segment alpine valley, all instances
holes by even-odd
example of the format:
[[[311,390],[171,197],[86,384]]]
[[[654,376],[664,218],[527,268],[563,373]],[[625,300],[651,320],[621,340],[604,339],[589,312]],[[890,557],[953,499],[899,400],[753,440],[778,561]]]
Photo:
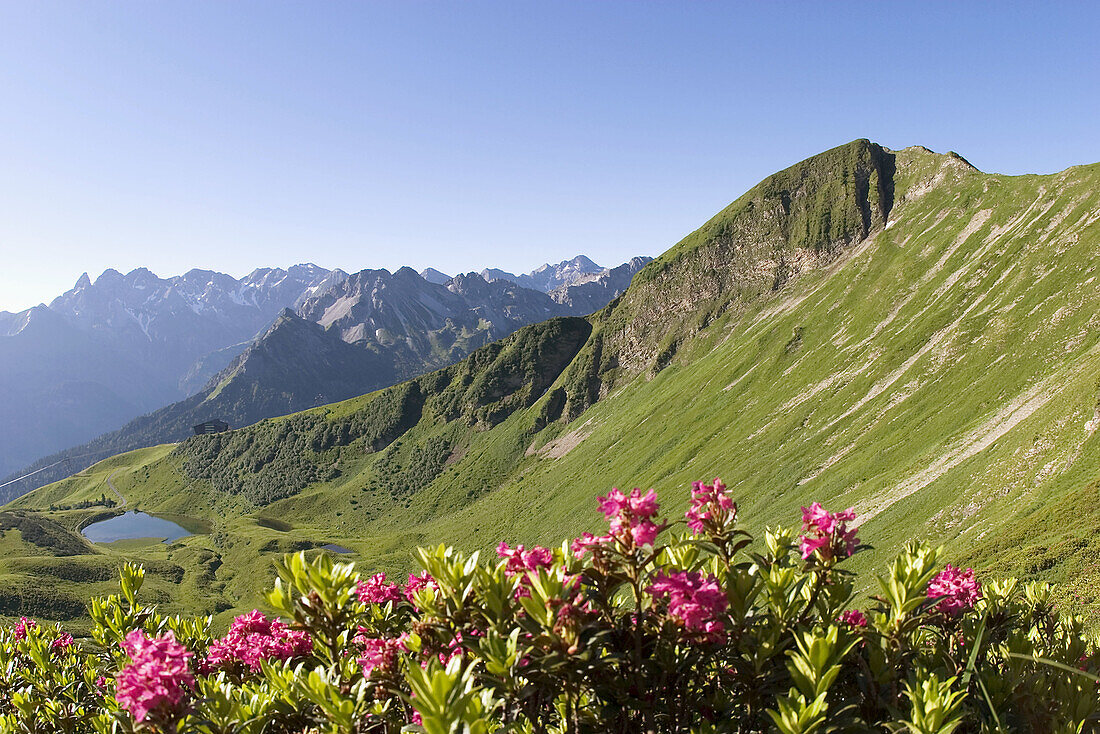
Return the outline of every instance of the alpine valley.
[[[165,609],[228,615],[257,606],[274,558],[285,552],[334,544],[357,560],[362,572],[409,570],[414,546],[440,543],[490,552],[497,541],[545,543],[598,528],[592,498],[623,482],[657,488],[667,517],[680,516],[694,480],[720,476],[734,491],[747,529],[797,522],[799,505],[852,506],[876,548],[853,559],[857,568],[875,570],[910,537],[945,543],[949,558],[984,572],[1058,581],[1061,596],[1097,624],[1100,535],[1100,164],[1075,167],[1054,175],[1001,176],[979,172],[960,156],[914,147],[896,151],[859,139],[771,175],[635,275],[628,289],[605,305],[582,295],[552,297],[554,279],[538,272],[518,285],[497,272],[436,283],[443,274],[370,271],[340,279],[281,314],[197,395],[147,419],[178,426],[218,412],[236,425],[267,415],[309,408],[232,431],[124,452],[17,499],[0,511],[0,571],[6,578],[0,614],[81,620],[87,597],[108,592],[123,558],[145,563],[150,598]],[[168,544],[145,538],[91,545],[79,532],[91,521],[122,512],[99,501],[116,489],[132,508],[178,520],[194,533]],[[576,262],[577,290],[615,278]],[[319,272],[301,278],[300,292],[333,277]],[[429,285],[439,308],[423,309],[423,291]],[[350,374],[386,376],[375,380],[333,379]],[[150,429],[142,443],[166,436]]]
[[[557,315],[585,315],[603,306],[629,286],[631,276],[651,259],[639,257],[611,270],[579,257],[520,276],[494,271],[490,279],[474,274],[451,277],[430,269],[422,276],[410,269],[361,271],[352,275],[311,265],[257,270],[239,281],[223,274],[196,270],[164,280],[141,268],[124,275],[109,269],[93,283],[85,273],[74,288],[51,302],[19,314],[0,314],[0,427],[0,474],[42,458],[8,478],[31,475],[0,489],[2,502],[79,470],[116,453],[184,439],[193,425],[217,417],[237,426],[366,393],[453,363],[474,349],[526,325]]]

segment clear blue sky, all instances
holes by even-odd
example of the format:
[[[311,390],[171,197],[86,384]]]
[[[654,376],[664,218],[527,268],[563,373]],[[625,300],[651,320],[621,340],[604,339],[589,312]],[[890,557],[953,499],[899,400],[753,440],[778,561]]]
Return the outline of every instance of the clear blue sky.
[[[146,266],[163,276],[200,266],[240,275],[256,267],[311,261],[330,268],[433,266],[451,273],[493,266],[522,271],[583,252],[605,265],[663,251],[765,175],[822,150],[864,136],[896,149],[913,144],[959,152],[981,169],[1005,173],[1048,172],[1100,159],[1100,3],[1005,3],[429,2],[33,2],[0,0],[0,309],[16,310],[53,297],[71,286],[81,272]]]

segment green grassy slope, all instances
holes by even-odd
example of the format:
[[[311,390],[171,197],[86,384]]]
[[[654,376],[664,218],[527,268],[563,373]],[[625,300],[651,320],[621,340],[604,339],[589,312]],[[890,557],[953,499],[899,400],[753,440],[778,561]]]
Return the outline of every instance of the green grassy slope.
[[[979,173],[959,158],[914,148],[893,153],[859,140],[771,176],[640,273],[624,296],[587,320],[568,319],[530,327],[446,370],[385,391],[217,437],[196,437],[174,450],[112,459],[133,468],[116,476],[115,483],[140,508],[207,519],[215,530],[155,551],[196,580],[175,594],[176,604],[212,611],[257,603],[271,554],[332,541],[351,549],[367,567],[394,571],[408,568],[410,547],[441,542],[488,550],[499,540],[549,543],[599,526],[593,497],[614,485],[654,486],[674,517],[683,511],[690,480],[719,475],[736,490],[749,527],[795,522],[800,504],[854,505],[864,519],[864,536],[878,548],[860,561],[874,566],[911,536],[946,542],[956,559],[987,569],[1067,582],[1066,598],[1092,614],[1097,605],[1096,504],[1100,490],[1100,381],[1100,165],[1078,167],[1050,176],[1006,177]],[[38,511],[67,497],[99,496],[90,479],[45,487],[8,507]],[[101,564],[146,550],[103,550]]]

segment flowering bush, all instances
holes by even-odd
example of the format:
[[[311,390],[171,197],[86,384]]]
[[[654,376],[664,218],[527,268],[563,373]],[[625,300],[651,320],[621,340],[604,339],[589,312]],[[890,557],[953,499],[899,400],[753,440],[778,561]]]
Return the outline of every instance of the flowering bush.
[[[193,689],[194,681],[187,661],[194,655],[177,642],[171,630],[162,637],[149,638],[143,630],[132,630],[121,644],[131,662],[119,671],[116,678],[116,701],[132,714],[135,721],[140,723],[152,719],[170,720],[178,717],[180,705],[188,690]]]
[[[968,569],[964,572],[947,563],[945,570],[935,576],[929,584],[927,594],[930,599],[941,599],[935,607],[940,611],[949,616],[956,616],[964,610],[972,608],[981,596],[980,585],[976,579],[973,569]]]
[[[803,509],[801,531],[772,529],[756,542],[737,526],[737,505],[719,480],[710,484],[696,483],[682,527],[662,521],[655,492],[614,490],[598,500],[609,532],[585,535],[556,549],[501,544],[489,562],[442,547],[417,552],[422,570],[400,585],[379,574],[361,578],[352,565],[300,554],[285,557],[267,601],[276,618],[256,610],[236,618],[223,638],[212,634],[210,618],[163,617],[137,600],[144,573],[134,565],[122,567],[120,594],[91,602],[92,637],[75,641],[59,628],[25,619],[0,631],[0,732],[194,732],[204,734],[517,732],[567,734],[614,732],[936,732],[1094,732],[1100,711],[1097,647],[1077,618],[1055,613],[1048,587],[1009,580],[979,582],[972,570],[939,565],[941,551],[911,542],[870,588],[843,566],[860,549],[852,510],[830,512],[817,503]],[[871,593],[857,604],[854,588]]]
[[[260,671],[263,660],[285,660],[307,657],[312,654],[313,642],[308,632],[304,630],[292,630],[280,619],[268,620],[258,609],[248,614],[237,617],[232,623],[229,632],[225,638],[213,642],[208,648],[206,662],[209,667],[232,670],[242,666],[254,673]]]

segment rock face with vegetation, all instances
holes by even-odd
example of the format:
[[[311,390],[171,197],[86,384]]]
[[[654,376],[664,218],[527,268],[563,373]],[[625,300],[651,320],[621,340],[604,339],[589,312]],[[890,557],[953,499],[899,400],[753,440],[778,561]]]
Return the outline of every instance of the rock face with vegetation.
[[[857,140],[771,176],[637,274],[627,292],[593,315],[529,326],[443,370],[386,390],[220,435],[118,456],[79,475],[38,490],[10,505],[74,528],[86,510],[47,511],[101,495],[107,476],[140,509],[207,519],[215,530],[170,545],[98,546],[90,563],[147,558],[176,565],[185,574],[180,590],[164,590],[166,608],[229,614],[261,603],[252,581],[281,551],[333,542],[351,551],[371,570],[408,571],[411,547],[446,542],[466,551],[488,550],[498,542],[548,543],[593,527],[584,511],[590,497],[626,480],[663,491],[671,502],[700,472],[720,471],[754,531],[776,523],[812,500],[854,508],[876,548],[852,559],[855,570],[878,569],[912,538],[945,545],[945,558],[991,572],[1059,582],[1056,598],[1098,622],[1096,554],[1100,347],[1100,165],[1080,166],[1054,175],[1010,177],[981,173],[957,156],[915,148],[893,151]],[[14,582],[27,577],[9,559],[3,570]],[[59,582],[58,593],[75,593],[77,583]],[[84,596],[103,589],[91,582],[78,588]],[[11,559],[24,553],[13,539]]]

